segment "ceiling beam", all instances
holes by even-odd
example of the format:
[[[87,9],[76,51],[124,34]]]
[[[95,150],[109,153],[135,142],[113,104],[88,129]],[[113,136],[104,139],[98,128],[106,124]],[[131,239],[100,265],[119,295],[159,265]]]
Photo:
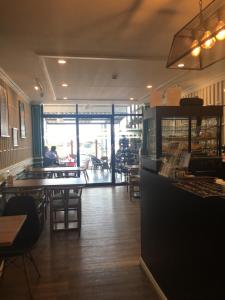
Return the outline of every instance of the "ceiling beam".
[[[163,61],[163,62],[167,60],[167,57],[165,56],[160,56],[156,55],[152,56],[134,56],[114,55],[110,55],[82,54],[77,54],[77,53],[73,55],[64,53],[60,54],[51,53],[53,54],[35,53],[39,56],[43,58],[56,58],[54,59],[60,58],[71,59],[90,60],[111,60],[130,61]]]

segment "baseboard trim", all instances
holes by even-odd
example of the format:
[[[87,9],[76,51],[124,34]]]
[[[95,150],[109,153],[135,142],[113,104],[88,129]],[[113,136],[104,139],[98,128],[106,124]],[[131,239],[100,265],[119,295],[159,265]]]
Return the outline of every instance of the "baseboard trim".
[[[151,272],[150,271],[142,258],[141,256],[139,260],[140,264],[140,265],[144,272],[147,277],[152,284],[157,293],[161,300],[168,300],[168,299],[164,294],[160,287],[154,278]]]

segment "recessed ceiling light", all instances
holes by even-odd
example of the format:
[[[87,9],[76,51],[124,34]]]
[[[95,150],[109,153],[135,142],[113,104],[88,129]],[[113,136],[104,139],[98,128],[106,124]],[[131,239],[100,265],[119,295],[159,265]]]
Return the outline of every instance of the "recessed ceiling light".
[[[67,97],[63,97],[64,101],[65,100],[69,99]]]
[[[132,97],[129,98],[131,101],[135,99]]]
[[[61,64],[66,64],[66,60],[62,59],[58,59],[58,63]]]
[[[68,84],[66,83],[62,83],[62,87],[68,87]]]
[[[39,89],[39,87],[38,86],[34,86],[34,88],[37,92]]]
[[[147,85],[146,87],[149,89],[153,88],[152,87],[152,85]]]
[[[183,68],[185,66],[183,65],[185,64],[181,63],[177,65],[179,68]]]

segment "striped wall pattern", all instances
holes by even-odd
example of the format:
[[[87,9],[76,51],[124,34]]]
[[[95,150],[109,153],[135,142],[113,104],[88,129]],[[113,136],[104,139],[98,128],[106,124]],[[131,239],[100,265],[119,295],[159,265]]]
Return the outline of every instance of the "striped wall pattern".
[[[31,112],[30,105],[23,100],[16,92],[0,79],[0,84],[6,88],[8,97],[9,124],[9,137],[0,137],[0,171],[6,168],[14,165],[20,162],[28,159],[32,157],[32,139],[31,116]],[[19,101],[24,102],[25,109],[26,138],[24,139],[20,138],[20,134],[19,111]],[[19,128],[18,135],[18,146],[13,146],[12,128]]]
[[[219,80],[205,86],[194,91],[188,92],[183,94],[183,97],[193,97],[197,96],[203,99],[204,101],[204,105],[222,105],[225,107],[225,76]],[[222,131],[222,144],[225,144],[225,108],[223,110]]]
[[[184,97],[192,97],[197,96],[204,99],[204,105],[224,105],[225,97],[225,80],[221,80],[217,82],[216,82],[197,90],[186,94],[185,93]]]

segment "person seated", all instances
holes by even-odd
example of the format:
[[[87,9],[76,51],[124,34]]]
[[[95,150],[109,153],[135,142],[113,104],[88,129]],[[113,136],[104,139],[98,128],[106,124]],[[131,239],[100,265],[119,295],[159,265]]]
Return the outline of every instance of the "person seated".
[[[44,148],[44,162],[43,160],[44,167],[47,167],[52,165],[52,161],[50,157],[50,152],[48,147],[46,145]]]
[[[58,164],[58,156],[56,150],[56,146],[52,146],[51,149],[51,151],[49,151],[49,149],[46,145],[44,148],[44,163],[43,161],[44,167],[48,167],[54,165],[54,164]]]
[[[44,157],[48,158],[49,156],[49,151],[50,153],[48,146],[44,146]]]
[[[52,164],[58,164],[58,155],[56,150],[56,146],[51,146],[51,150],[49,151],[48,156],[52,161]]]

